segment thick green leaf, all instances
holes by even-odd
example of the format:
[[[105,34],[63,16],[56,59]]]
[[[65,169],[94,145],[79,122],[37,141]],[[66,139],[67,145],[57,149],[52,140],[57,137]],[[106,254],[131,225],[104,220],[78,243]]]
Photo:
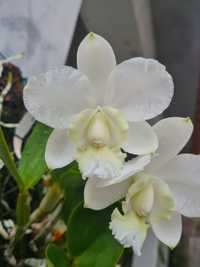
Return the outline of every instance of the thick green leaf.
[[[55,245],[56,244],[50,243],[52,244],[49,244],[46,250],[46,256],[48,264],[49,267],[67,267],[71,266],[70,263],[69,259],[68,259],[66,251],[62,248]]]
[[[68,224],[68,220],[71,214],[71,213],[75,207],[79,204],[83,202],[83,195],[84,187],[82,186],[79,186],[75,187],[69,187],[65,188],[64,195],[64,203],[62,211],[62,217],[66,224]]]
[[[12,156],[10,152],[7,144],[2,130],[0,126],[0,158],[1,158],[8,169],[11,175],[16,181],[19,187],[22,188],[24,187],[24,183],[23,182],[22,177],[20,177],[20,174],[19,174]]]
[[[47,171],[47,167],[45,163],[45,159],[44,157],[47,140],[52,130],[52,129],[43,124],[39,123],[37,123],[27,141],[22,154],[22,157],[19,164],[19,172],[23,179],[26,188],[30,188],[34,186],[41,178],[43,174]]]
[[[110,216],[113,209],[113,206],[103,210],[99,211],[94,211],[89,209],[83,208],[81,203],[72,213],[68,221],[68,245],[69,251],[72,256],[78,256],[82,254],[97,238],[107,231],[110,219]]]
[[[123,252],[123,248],[113,237],[110,231],[107,231],[101,235],[93,244],[79,256],[75,258],[74,262],[73,267],[115,267],[117,263]]]
[[[55,182],[59,183],[61,187],[62,188],[64,189],[70,187],[79,187],[84,185],[84,182],[81,176],[81,174],[79,170],[77,162],[73,161],[73,162],[66,166],[66,167],[54,170],[51,174],[54,181]]]
[[[84,182],[82,178],[76,162],[74,162],[64,168],[55,170],[52,173],[53,180],[58,183],[63,190],[64,192],[64,204],[62,212],[62,215],[63,219],[66,223],[67,225],[68,219],[72,211],[77,205],[83,201]]]

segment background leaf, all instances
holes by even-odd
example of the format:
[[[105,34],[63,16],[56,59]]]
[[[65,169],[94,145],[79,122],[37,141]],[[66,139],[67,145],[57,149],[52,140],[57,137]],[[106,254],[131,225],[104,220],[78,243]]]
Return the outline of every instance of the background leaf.
[[[62,213],[62,217],[66,224],[68,223],[68,219],[71,213],[76,206],[82,202],[83,202],[83,197],[84,185],[85,183],[81,176],[80,172],[78,168],[78,163],[74,162],[64,168],[55,170],[52,173],[52,175],[54,182],[58,183],[63,190],[64,192],[64,203]]]
[[[70,254],[73,259],[72,267],[89,267],[93,266],[98,267],[115,267],[119,259],[123,252],[123,248],[114,238],[109,228],[109,224],[110,218],[112,212],[115,207],[114,205],[106,209],[99,211],[94,211],[89,209],[83,208],[81,204],[75,208],[70,217],[68,221],[68,230],[67,234],[68,240],[68,249]]]
[[[48,138],[52,130],[52,129],[45,125],[40,123],[36,123],[25,145],[19,165],[19,172],[22,177],[24,183],[26,188],[30,188],[34,186],[41,178],[43,174],[47,171],[47,167],[45,161],[44,154],[45,156],[45,149]]]
[[[73,210],[78,204],[83,203],[83,197],[84,187],[82,186],[78,186],[76,187],[69,187],[65,188],[64,193],[64,202],[62,212],[62,217],[66,224],[68,224],[68,221],[71,214]]]
[[[48,264],[47,266],[50,267],[66,267],[70,266],[70,262],[67,256],[67,255],[66,251],[62,248],[52,243],[48,245],[46,251],[46,256]]]
[[[84,185],[84,181],[79,170],[77,162],[73,161],[72,163],[63,168],[53,170],[51,173],[52,177],[54,181],[55,182],[59,183],[60,187],[64,189],[68,187],[75,187],[82,186]]]
[[[7,144],[1,127],[0,128],[0,157],[3,161],[11,175],[16,181],[19,187],[22,188],[24,187],[24,185],[22,177],[20,177],[20,175],[17,169],[14,161],[12,156],[10,152]]]
[[[114,207],[112,206],[106,209],[99,211],[94,211],[89,209],[83,208],[82,203],[73,211],[68,221],[68,247],[69,251],[72,256],[79,256],[87,249],[103,234],[108,230],[109,223],[111,214]]]
[[[101,235],[94,243],[78,257],[75,260],[74,267],[89,267],[93,266],[98,267],[115,267],[117,263],[123,252],[123,247],[113,238],[111,232],[107,231]]]

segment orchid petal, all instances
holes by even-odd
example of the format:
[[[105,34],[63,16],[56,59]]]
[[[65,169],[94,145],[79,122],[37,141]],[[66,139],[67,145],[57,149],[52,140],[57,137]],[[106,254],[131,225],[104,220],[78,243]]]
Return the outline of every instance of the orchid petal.
[[[145,122],[133,122],[129,123],[128,136],[125,143],[123,145],[123,149],[127,152],[134,154],[139,155],[149,154],[155,152],[158,147],[158,140],[156,135],[153,129],[148,123],[144,121]]]
[[[115,107],[120,109],[124,114],[126,118],[130,121],[143,121],[154,117],[158,115],[166,109],[169,105],[171,101],[173,94],[174,89],[172,78],[166,70],[165,66],[161,64],[157,61],[153,59],[138,58],[135,58],[125,61],[117,66],[113,71],[110,76],[108,82],[108,87],[109,93],[107,97],[107,104]]]
[[[89,107],[89,101],[87,97],[90,84],[87,78],[77,70],[70,67],[65,66],[60,69],[50,71],[37,77],[33,77],[29,79],[28,83],[24,90],[24,103],[27,109],[32,115],[36,119],[41,122],[46,124],[51,127],[61,129],[67,128],[72,116]]]
[[[97,187],[97,179],[93,178],[91,178],[87,180],[84,191],[84,202],[85,202],[84,206],[91,209],[96,210],[104,209],[105,208],[119,200],[125,197],[126,193],[131,182],[131,180],[130,179],[118,184],[105,187],[106,188],[101,188]]]
[[[121,214],[118,209],[115,209],[112,214],[111,216],[111,220],[109,228],[110,228],[114,236],[125,248],[130,247],[132,247],[136,255],[140,256],[142,247],[147,234],[148,225],[145,222],[144,218],[137,216],[134,212],[130,212],[124,215]]]
[[[81,149],[77,150],[76,157],[75,157],[79,164],[79,168],[82,174],[83,179],[94,177],[99,179],[100,180],[106,180],[117,177],[120,174],[124,164],[124,155],[119,148],[115,149],[111,149],[105,146],[100,148],[96,147],[89,146],[84,149]]]
[[[155,174],[156,170],[157,170],[163,166],[170,160],[174,158],[183,148],[186,144],[190,138],[193,130],[193,125],[190,119],[188,118],[175,117],[172,117],[161,120],[153,126],[153,128],[158,138],[159,144],[159,146],[155,156],[145,170],[149,173]]]
[[[154,204],[151,213],[150,218],[152,222],[154,221],[158,221],[164,219],[169,219],[171,215],[171,214],[175,209],[175,205],[172,194],[168,185],[163,181],[159,179],[152,179],[152,183],[154,190]]]
[[[112,146],[121,145],[127,137],[127,134],[129,126],[127,121],[125,119],[120,111],[114,108],[110,107],[105,107],[102,109],[106,117],[108,122],[108,126],[110,131],[111,137],[110,145]]]
[[[66,129],[61,129],[63,130],[53,130],[48,140],[46,147],[45,156],[45,160],[49,168],[52,169],[60,168],[65,166],[72,162],[74,159],[74,149],[73,145],[69,142]]]
[[[180,240],[182,232],[182,222],[180,213],[174,212],[171,217],[170,219],[163,219],[159,221],[154,221],[151,223],[153,231],[158,239],[172,249],[172,248],[176,247],[178,243]]]
[[[77,63],[78,69],[88,77],[91,82],[93,86],[92,92],[93,96],[97,101],[96,105],[103,105],[104,101],[105,90],[105,86],[109,75],[116,65],[116,61],[114,53],[112,48],[108,42],[102,37],[98,35],[93,33],[89,33],[83,40],[80,45],[78,49],[77,56]]]
[[[110,185],[116,184],[121,182],[131,177],[138,172],[143,170],[144,169],[146,165],[148,165],[151,159],[151,157],[150,155],[146,155],[144,156],[139,156],[131,160],[124,164],[124,166],[121,172],[120,176],[113,178],[115,179],[110,179],[98,181],[98,187],[104,187]]]
[[[180,154],[170,161],[164,166],[159,170],[157,172],[157,176],[166,181],[170,188],[174,199],[177,211],[185,216],[190,217],[200,217],[200,204],[199,206],[200,200],[200,155],[186,154]]]
[[[86,141],[85,134],[86,134],[86,130],[91,119],[92,118],[96,111],[92,109],[86,109],[74,116],[69,125],[68,130],[69,137],[71,141],[80,145],[84,145]]]

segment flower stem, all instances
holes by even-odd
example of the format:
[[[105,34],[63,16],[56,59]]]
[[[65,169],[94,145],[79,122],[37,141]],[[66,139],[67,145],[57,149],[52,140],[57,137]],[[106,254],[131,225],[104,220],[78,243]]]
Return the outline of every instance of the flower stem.
[[[38,208],[31,214],[29,223],[32,224],[32,223],[37,221],[44,217],[47,214],[51,212],[57,206],[58,202],[62,199],[63,195],[63,194],[60,188],[57,184],[53,184],[49,189],[47,193],[42,200]]]

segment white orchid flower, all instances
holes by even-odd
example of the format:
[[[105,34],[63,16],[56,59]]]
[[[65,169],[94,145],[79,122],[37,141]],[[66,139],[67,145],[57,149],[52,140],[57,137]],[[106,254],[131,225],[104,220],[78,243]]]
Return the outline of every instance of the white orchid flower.
[[[135,58],[126,61],[116,66],[116,61],[114,53],[110,45],[105,39],[91,32],[81,43],[78,49],[77,56],[78,70],[67,66],[30,79],[24,91],[24,102],[27,109],[35,119],[54,128],[47,143],[45,155],[46,163],[50,169],[60,168],[68,164],[75,159],[78,161],[83,178],[90,177],[103,179],[121,177],[123,171],[133,173],[142,169],[150,161],[150,154],[158,148],[158,140],[150,125],[144,121],[159,114],[168,107],[173,95],[173,81],[163,65],[153,59]],[[126,151],[140,156],[135,160],[130,169],[124,171],[125,153],[121,152],[121,147]]]
[[[168,246],[172,248],[176,246],[180,239],[182,230],[181,218],[181,214],[188,217],[200,217],[200,155],[186,154],[177,155],[183,148],[188,141],[193,131],[193,126],[189,118],[170,117],[159,121],[153,128],[158,137],[159,145],[155,156],[149,164],[140,172],[126,180],[118,183],[112,184],[117,180],[111,179],[108,186],[104,187],[95,180],[89,179],[86,184],[84,193],[85,205],[89,208],[97,210],[102,209],[125,197],[123,204],[123,214],[117,209],[113,210],[110,226],[114,236],[126,247],[133,247],[136,254],[140,255],[142,246],[147,234],[147,229],[151,226],[157,238]]]

